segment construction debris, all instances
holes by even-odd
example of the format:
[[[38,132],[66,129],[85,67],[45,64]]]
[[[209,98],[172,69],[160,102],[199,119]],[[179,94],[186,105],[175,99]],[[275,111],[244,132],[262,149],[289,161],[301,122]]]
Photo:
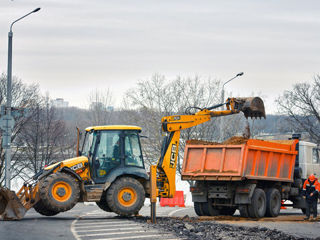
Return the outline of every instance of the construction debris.
[[[308,240],[311,238],[303,238],[296,236],[290,235],[280,231],[274,229],[270,229],[263,227],[251,227],[237,226],[225,224],[218,223],[214,221],[199,221],[199,218],[191,218],[187,216],[181,218],[177,218],[161,217],[157,218],[157,224],[153,225],[149,225],[146,227],[151,228],[155,227],[161,231],[166,232],[172,232],[178,237],[182,239],[205,240],[209,239],[213,240],[228,239],[234,240],[238,239],[247,240],[262,240],[266,239],[289,240],[294,240],[303,239]],[[142,223],[146,223],[146,218],[137,218],[136,220]]]

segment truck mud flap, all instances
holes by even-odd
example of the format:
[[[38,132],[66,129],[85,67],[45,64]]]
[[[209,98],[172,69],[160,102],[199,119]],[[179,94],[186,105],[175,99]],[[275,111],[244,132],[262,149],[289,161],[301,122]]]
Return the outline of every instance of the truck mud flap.
[[[235,204],[251,204],[251,198],[253,194],[254,189],[256,188],[256,184],[246,184],[244,185],[238,186],[236,189],[235,200]]]
[[[27,211],[20,201],[15,192],[10,190],[6,188],[0,188],[0,219],[3,220],[19,220],[23,218]]]

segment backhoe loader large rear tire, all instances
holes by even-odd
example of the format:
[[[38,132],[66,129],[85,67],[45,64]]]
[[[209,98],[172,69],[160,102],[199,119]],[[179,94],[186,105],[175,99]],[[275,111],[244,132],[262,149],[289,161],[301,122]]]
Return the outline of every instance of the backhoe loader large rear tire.
[[[142,207],[144,203],[145,199],[145,191],[141,183],[137,180],[133,178],[129,177],[122,177],[115,181],[110,187],[107,192],[107,203],[111,210],[119,215],[124,216],[129,216],[138,213]]]
[[[52,174],[46,177],[40,184],[40,198],[46,208],[56,212],[63,212],[69,210],[74,207],[74,205],[78,202],[80,195],[80,188],[78,183],[76,179],[69,175],[68,174],[59,172],[59,173]]]
[[[58,214],[59,212],[49,209],[45,206],[44,205],[42,201],[42,200],[38,201],[33,207],[39,214],[46,216],[53,216]]]

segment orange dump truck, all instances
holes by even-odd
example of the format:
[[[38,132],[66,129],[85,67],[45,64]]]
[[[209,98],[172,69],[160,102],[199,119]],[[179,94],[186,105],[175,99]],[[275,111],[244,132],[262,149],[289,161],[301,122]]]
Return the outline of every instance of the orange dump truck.
[[[200,216],[233,215],[237,208],[239,209],[241,216],[258,218],[266,216],[274,217],[278,216],[280,209],[282,200],[291,200],[293,207],[305,209],[305,202],[301,195],[302,189],[302,183],[301,168],[299,168],[299,159],[298,155],[299,145],[299,140],[296,139],[284,141],[267,141],[251,139],[235,145],[207,144],[186,144],[182,172],[182,179],[190,181],[191,184],[190,188],[194,205],[195,212]]]

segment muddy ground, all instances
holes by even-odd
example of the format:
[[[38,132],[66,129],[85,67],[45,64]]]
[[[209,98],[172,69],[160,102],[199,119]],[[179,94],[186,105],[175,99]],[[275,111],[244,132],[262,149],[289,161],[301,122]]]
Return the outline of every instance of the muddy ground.
[[[174,233],[178,237],[182,239],[209,240],[218,240],[229,239],[233,240],[237,239],[246,240],[263,240],[267,239],[288,240],[299,240],[306,239],[304,240],[315,239],[320,240],[320,238],[305,238],[299,237],[292,235],[276,230],[269,229],[264,227],[253,227],[237,226],[226,224],[216,222],[211,219],[201,218],[191,218],[187,216],[182,218],[162,217],[157,218],[157,224],[151,224],[149,218],[137,218],[137,221],[144,223],[148,222],[147,227],[151,228],[155,227],[161,231],[165,231]]]

